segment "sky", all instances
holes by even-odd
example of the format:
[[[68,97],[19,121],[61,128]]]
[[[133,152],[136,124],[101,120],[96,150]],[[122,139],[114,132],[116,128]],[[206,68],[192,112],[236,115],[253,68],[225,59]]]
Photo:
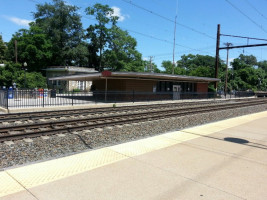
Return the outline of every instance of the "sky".
[[[91,17],[86,16],[84,11],[87,7],[92,6],[96,3],[106,4],[113,8],[116,15],[120,17],[118,24],[123,30],[127,30],[132,37],[136,38],[137,42],[137,50],[143,55],[143,59],[149,60],[151,58],[154,63],[160,68],[162,61],[167,60],[173,61],[173,47],[175,37],[175,60],[179,60],[182,55],[193,54],[197,54],[215,56],[216,44],[217,24],[221,24],[221,33],[225,34],[249,37],[254,38],[267,39],[267,13],[265,12],[267,8],[267,0],[97,0],[65,0],[67,4],[79,6],[79,13],[82,17],[82,22],[85,30],[90,24],[94,24],[97,22]],[[20,29],[24,28],[28,28],[28,23],[33,21],[33,12],[36,12],[36,4],[51,3],[52,0],[0,0],[0,32],[5,42],[9,41],[14,33]],[[258,61],[267,60],[267,46],[259,47],[239,49],[233,49],[229,51],[229,60],[236,58],[242,53],[246,55],[255,55]],[[224,47],[226,42],[230,42],[234,46],[238,45],[257,44],[267,43],[267,41],[251,40],[222,36],[221,37],[220,47]],[[220,50],[220,58],[226,62],[226,50]],[[176,19],[176,34],[174,34],[175,26],[175,17]]]

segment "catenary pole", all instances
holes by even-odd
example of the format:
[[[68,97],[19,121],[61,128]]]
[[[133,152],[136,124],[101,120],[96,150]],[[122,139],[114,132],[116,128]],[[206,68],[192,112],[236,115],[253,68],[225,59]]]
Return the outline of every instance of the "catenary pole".
[[[217,34],[216,47],[216,51],[215,66],[215,78],[218,78],[218,74],[219,62],[219,56],[220,40],[220,24],[218,24],[217,27]],[[214,83],[214,87],[216,90],[217,91],[218,84],[217,81]]]

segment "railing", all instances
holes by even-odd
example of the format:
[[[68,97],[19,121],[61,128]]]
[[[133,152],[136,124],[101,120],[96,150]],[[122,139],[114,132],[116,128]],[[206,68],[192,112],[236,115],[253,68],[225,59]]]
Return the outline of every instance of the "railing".
[[[206,99],[225,98],[224,94],[222,94],[211,92],[207,93],[185,92],[176,93],[172,92],[143,92],[129,91],[125,92],[111,91],[106,92],[104,91],[82,92],[78,92],[72,91],[70,92],[58,93],[54,90],[45,90],[47,91],[39,90],[0,90],[0,107],[7,108],[43,107],[54,106],[65,106],[70,105],[70,106],[82,104],[110,103],[125,102],[159,101],[172,100],[199,99]],[[227,94],[226,98],[245,97],[254,96],[254,92],[236,92],[233,94]]]

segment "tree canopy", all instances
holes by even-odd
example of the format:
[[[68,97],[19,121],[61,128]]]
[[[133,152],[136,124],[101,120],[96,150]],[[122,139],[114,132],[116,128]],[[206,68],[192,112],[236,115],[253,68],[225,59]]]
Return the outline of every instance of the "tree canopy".
[[[174,64],[168,60],[163,61],[161,65],[162,71],[157,68],[156,64],[151,61],[144,60],[141,53],[137,50],[137,41],[129,33],[118,26],[118,17],[114,15],[114,10],[107,5],[97,4],[87,7],[84,12],[90,18],[94,18],[94,21],[90,20],[89,26],[84,29],[81,20],[80,8],[66,3],[64,0],[52,0],[51,3],[41,3],[36,6],[37,10],[33,13],[34,21],[30,24],[28,29],[22,29],[14,33],[10,41],[5,44],[0,34],[0,62],[7,62],[8,64],[0,70],[0,85],[9,85],[16,81],[22,88],[25,75],[22,69],[22,63],[27,62],[28,65],[26,75],[27,79],[32,80],[27,83],[27,87],[38,87],[45,84],[44,77],[40,74],[44,74],[43,69],[49,66],[54,66],[61,65],[66,66],[71,65],[94,68],[100,72],[104,70],[117,71],[149,72],[164,73],[171,74],[174,67],[174,74],[191,76],[214,77],[215,58],[207,55],[194,55],[192,54],[184,55]],[[238,58],[234,59],[228,72],[228,90],[266,90],[267,61],[258,62],[255,56],[241,54]],[[219,89],[223,89],[224,85],[226,64],[220,59],[219,66],[219,78],[222,80],[219,84]],[[15,58],[15,40],[17,43],[18,64],[14,64]]]
[[[7,48],[2,38],[2,35],[0,35],[0,63],[2,63],[5,59],[5,53],[7,49]]]
[[[27,67],[29,71],[35,71],[39,72],[46,66],[50,63],[51,63],[51,59],[53,54],[52,52],[52,48],[53,46],[51,40],[48,39],[48,37],[41,28],[32,23],[29,30],[25,29],[22,29],[15,33],[12,38],[8,44],[8,50],[6,55],[9,61],[10,60],[15,60],[14,50],[15,52],[14,42],[17,41],[18,61],[18,62],[22,63],[27,62],[28,66]]]
[[[16,64],[9,62],[5,64],[5,67],[1,67],[0,70],[0,82],[2,86],[6,86],[7,88],[11,86],[15,83],[18,88],[42,88],[46,87],[46,78],[39,72],[29,72],[22,70],[21,65],[20,63]]]
[[[72,65],[79,53],[79,50],[76,49],[81,43],[83,35],[83,30],[81,21],[81,17],[78,13],[79,8],[76,6],[68,5],[62,0],[53,0],[52,3],[37,4],[37,10],[34,14],[34,17],[36,25],[42,28],[52,42],[53,43],[52,50],[53,53],[52,56],[53,65]]]

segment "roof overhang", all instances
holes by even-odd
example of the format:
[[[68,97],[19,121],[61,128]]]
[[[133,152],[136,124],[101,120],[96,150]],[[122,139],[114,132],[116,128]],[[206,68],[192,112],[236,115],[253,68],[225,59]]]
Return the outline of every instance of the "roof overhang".
[[[218,82],[221,80],[220,79],[204,77],[188,76],[179,75],[175,75],[156,73],[150,73],[130,72],[113,72],[106,74],[102,72],[103,73],[97,73],[85,74],[77,75],[65,76],[59,77],[49,78],[49,80],[59,80],[80,81],[90,81],[102,79],[130,79],[147,80],[164,81],[185,82]]]

